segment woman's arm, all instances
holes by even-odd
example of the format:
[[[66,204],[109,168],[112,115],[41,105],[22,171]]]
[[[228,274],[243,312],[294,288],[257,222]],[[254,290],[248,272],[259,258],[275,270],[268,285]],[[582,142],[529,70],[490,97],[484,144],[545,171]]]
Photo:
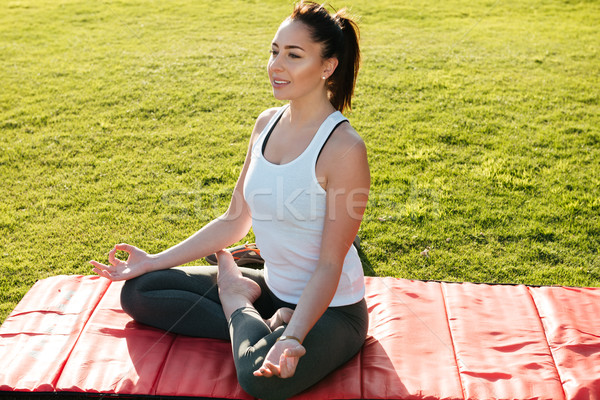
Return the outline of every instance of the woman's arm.
[[[212,221],[188,238],[176,245],[158,254],[150,255],[135,247],[127,244],[117,244],[109,253],[110,266],[93,261],[89,262],[95,267],[94,271],[100,275],[112,280],[121,280],[130,279],[148,272],[164,269],[187,263],[206,256],[224,248],[242,239],[248,232],[251,226],[251,216],[243,195],[243,187],[246,174],[250,163],[252,146],[276,110],[271,108],[259,116],[254,126],[244,164],[234,189],[228,209],[224,214]],[[125,262],[116,258],[116,253],[119,249],[130,254]]]
[[[328,307],[337,289],[341,274],[345,257],[358,231],[367,202],[370,183],[370,177],[365,144],[347,123],[337,129],[345,128],[340,132],[335,132],[330,139],[319,160],[317,171],[323,170],[326,179],[327,209],[323,233],[319,263],[316,269],[303,292],[290,321],[282,336],[291,336],[303,341],[310,330]],[[304,354],[304,349],[294,340],[284,340],[276,343],[267,356],[265,362],[255,375],[288,377],[293,375],[298,358]]]

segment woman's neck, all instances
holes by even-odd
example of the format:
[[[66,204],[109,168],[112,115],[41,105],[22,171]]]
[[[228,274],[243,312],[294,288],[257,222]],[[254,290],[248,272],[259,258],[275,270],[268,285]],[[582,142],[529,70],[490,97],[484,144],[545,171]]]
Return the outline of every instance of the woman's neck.
[[[291,100],[290,103],[286,118],[291,126],[294,126],[298,128],[314,125],[320,125],[325,118],[337,110],[333,107],[327,97],[322,97],[318,100],[314,99],[309,101]]]

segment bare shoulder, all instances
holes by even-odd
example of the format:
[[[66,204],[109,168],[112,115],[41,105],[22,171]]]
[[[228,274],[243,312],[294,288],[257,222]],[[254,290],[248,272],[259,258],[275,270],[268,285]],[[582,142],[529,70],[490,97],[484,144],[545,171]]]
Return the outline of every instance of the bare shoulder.
[[[370,185],[370,174],[366,146],[363,140],[348,122],[340,124],[330,136],[322,151],[317,164],[317,175],[325,185],[324,187],[347,187],[351,186],[368,188]]]
[[[250,147],[252,147],[259,136],[273,116],[275,115],[279,108],[275,107],[274,108],[270,108],[264,111],[257,117],[250,139]]]
[[[279,107],[274,107],[266,110],[261,113],[258,117],[255,123],[254,132],[258,134],[263,130],[271,119],[276,113],[279,109]]]
[[[323,150],[323,155],[329,160],[337,162],[346,162],[346,160],[352,163],[361,160],[366,160],[367,154],[366,146],[363,140],[349,122],[344,122],[335,129]]]

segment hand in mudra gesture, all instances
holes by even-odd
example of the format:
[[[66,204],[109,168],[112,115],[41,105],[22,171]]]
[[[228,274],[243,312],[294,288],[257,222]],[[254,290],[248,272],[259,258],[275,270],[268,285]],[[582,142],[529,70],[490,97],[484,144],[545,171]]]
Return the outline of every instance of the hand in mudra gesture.
[[[254,371],[254,376],[260,376],[267,377],[278,376],[282,378],[288,378],[294,375],[300,357],[301,357],[306,353],[306,349],[298,342],[294,340],[277,341],[274,346],[269,351],[262,365],[258,370]]]
[[[144,274],[150,270],[150,265],[152,260],[151,256],[142,250],[134,246],[122,243],[115,245],[113,249],[109,252],[108,257],[110,265],[106,265],[93,260],[89,262],[94,266],[93,271],[99,275],[113,281],[118,281],[131,279]],[[116,257],[116,252],[120,250],[128,253],[128,257],[125,261]]]

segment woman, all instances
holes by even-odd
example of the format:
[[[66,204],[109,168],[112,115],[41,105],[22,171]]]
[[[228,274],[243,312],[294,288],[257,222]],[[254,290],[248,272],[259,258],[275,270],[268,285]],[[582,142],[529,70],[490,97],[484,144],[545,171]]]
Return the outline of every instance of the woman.
[[[150,255],[131,245],[118,244],[109,253],[110,266],[92,261],[96,273],[112,280],[127,280],[121,295],[123,309],[140,322],[181,334],[231,340],[239,384],[251,395],[262,399],[290,397],[313,385],[355,355],[364,343],[367,331],[368,319],[364,296],[364,277],[359,257],[352,243],[358,230],[367,201],[370,181],[365,144],[341,113],[350,107],[359,64],[358,28],[343,12],[332,14],[316,3],[302,2],[280,26],[272,42],[268,73],[275,99],[290,101],[286,106],[267,110],[258,117],[252,133],[246,158],[227,211],[184,241],[161,253]],[[265,264],[264,270],[238,268],[230,254],[222,249],[242,239],[249,231],[252,226]],[[215,253],[219,266],[174,267]],[[115,255],[118,250],[129,253],[127,261],[118,260]]]

